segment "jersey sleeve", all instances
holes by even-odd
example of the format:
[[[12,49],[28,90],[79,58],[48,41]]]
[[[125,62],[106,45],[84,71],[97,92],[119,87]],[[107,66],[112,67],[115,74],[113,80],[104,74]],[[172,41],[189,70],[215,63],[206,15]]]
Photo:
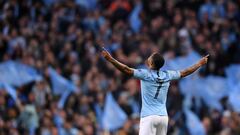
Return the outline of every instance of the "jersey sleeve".
[[[148,77],[148,71],[145,69],[134,69],[134,72],[133,77],[141,80],[146,80]]]
[[[168,70],[167,72],[166,70],[167,76],[167,80],[172,81],[170,80],[175,80],[180,79],[181,75],[180,76],[180,71],[178,71]]]

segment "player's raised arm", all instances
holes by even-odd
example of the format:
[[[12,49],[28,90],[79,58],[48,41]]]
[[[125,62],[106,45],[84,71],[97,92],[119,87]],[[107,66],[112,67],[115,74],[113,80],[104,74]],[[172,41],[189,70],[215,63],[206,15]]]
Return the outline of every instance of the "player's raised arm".
[[[101,55],[108,61],[114,65],[117,69],[126,74],[130,76],[133,76],[134,70],[126,65],[121,63],[112,57],[108,51],[104,48],[102,48]]]
[[[181,77],[183,77],[187,76],[191,74],[201,67],[202,66],[206,64],[208,60],[209,55],[207,55],[202,58],[195,64],[190,67],[185,69],[181,71],[180,70]]]

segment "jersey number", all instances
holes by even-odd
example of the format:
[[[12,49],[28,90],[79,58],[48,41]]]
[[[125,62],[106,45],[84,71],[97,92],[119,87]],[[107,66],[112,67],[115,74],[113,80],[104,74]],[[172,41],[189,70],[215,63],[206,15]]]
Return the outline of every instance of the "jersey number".
[[[160,89],[162,85],[162,83],[160,80],[156,82],[160,84],[159,85],[157,89],[156,93],[154,97],[154,99],[157,99],[158,95],[159,95]]]

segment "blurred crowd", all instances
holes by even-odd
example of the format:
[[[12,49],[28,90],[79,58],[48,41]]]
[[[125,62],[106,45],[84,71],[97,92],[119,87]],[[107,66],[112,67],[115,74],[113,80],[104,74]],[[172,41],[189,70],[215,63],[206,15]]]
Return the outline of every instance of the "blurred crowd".
[[[201,55],[210,54],[209,64],[201,72],[202,76],[212,75],[225,76],[224,67],[234,63],[240,63],[240,0],[168,0],[164,1],[156,0],[0,0],[0,62],[15,60],[36,68],[38,72],[44,75],[44,79],[17,88],[19,101],[14,102],[7,92],[0,90],[0,135],[25,135],[29,134],[50,135],[97,135],[104,134],[133,135],[138,134],[139,126],[139,115],[141,104],[140,86],[138,81],[121,73],[99,55],[99,42],[109,50],[116,59],[134,68],[143,67],[146,59],[151,53],[157,51],[163,54],[166,59],[170,59],[185,55],[194,50]],[[224,97],[221,102],[224,107],[223,113],[203,105],[197,113],[203,124],[208,135],[240,135],[240,114],[229,109]],[[168,97],[167,106],[170,119],[168,135],[189,135],[185,122],[185,117],[182,112],[182,104],[184,97],[179,90],[177,81],[170,86]],[[101,117],[101,112],[104,108],[105,97],[107,92],[111,92],[116,100],[129,118],[123,127],[111,133],[105,133],[98,121]],[[52,88],[47,69],[51,65],[57,72],[77,85],[77,90],[68,97],[63,109],[56,108],[59,96],[52,94]]]

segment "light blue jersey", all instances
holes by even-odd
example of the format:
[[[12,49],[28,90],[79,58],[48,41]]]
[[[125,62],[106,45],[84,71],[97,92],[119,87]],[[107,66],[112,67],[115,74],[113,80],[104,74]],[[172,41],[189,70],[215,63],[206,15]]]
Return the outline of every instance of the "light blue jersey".
[[[140,79],[141,81],[141,88],[142,102],[141,117],[145,117],[151,115],[157,115],[164,116],[168,115],[167,113],[166,104],[168,89],[170,85],[170,80],[175,80],[180,78],[180,72],[178,71],[168,71],[170,70],[164,71],[158,71],[147,69],[134,69],[134,77]]]

